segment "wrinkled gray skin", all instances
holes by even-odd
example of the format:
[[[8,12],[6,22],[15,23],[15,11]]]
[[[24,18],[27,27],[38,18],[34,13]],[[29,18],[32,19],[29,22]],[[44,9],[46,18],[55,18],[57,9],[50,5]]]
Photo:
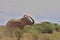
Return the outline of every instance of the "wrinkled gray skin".
[[[23,18],[19,19],[12,19],[8,21],[6,25],[7,27],[10,31],[10,34],[13,30],[13,29],[17,27],[21,29],[22,31],[24,27],[24,26],[28,25],[32,26],[34,23],[34,21],[32,17],[25,15],[24,14]]]

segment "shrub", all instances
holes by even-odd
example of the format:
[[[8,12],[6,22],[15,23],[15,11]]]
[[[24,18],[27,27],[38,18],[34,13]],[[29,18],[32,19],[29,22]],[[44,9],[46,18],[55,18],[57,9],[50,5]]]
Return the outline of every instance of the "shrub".
[[[41,32],[44,33],[53,33],[53,24],[49,22],[43,22],[39,25],[41,25]]]

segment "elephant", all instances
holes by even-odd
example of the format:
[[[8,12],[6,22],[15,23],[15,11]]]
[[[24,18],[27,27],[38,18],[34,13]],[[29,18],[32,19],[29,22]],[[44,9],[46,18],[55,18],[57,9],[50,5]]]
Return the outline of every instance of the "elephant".
[[[9,30],[11,31],[15,28],[17,27],[22,30],[23,30],[24,26],[28,25],[32,26],[33,25],[35,21],[34,20],[31,16],[25,15],[20,19],[12,19],[8,21],[6,25]]]

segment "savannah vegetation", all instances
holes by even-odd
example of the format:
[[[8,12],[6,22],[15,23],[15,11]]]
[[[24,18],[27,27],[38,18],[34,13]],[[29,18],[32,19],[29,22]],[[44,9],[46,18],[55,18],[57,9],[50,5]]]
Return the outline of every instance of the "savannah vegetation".
[[[19,40],[16,38],[18,38],[20,34],[20,37],[21,35],[20,40],[60,40],[60,24],[48,22],[40,22],[42,23],[31,25],[33,26],[26,25],[23,30],[20,30],[17,26],[17,29],[16,27],[14,31],[13,29],[13,33],[14,37],[9,37],[9,35],[8,30],[6,26],[1,26],[0,29],[0,40]]]

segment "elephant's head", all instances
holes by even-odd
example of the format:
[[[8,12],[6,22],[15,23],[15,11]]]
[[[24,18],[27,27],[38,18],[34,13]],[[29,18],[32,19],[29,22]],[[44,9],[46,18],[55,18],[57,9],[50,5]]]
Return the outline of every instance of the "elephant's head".
[[[34,23],[34,19],[31,17],[27,15],[24,15],[23,19],[26,23],[28,25],[33,25]]]

